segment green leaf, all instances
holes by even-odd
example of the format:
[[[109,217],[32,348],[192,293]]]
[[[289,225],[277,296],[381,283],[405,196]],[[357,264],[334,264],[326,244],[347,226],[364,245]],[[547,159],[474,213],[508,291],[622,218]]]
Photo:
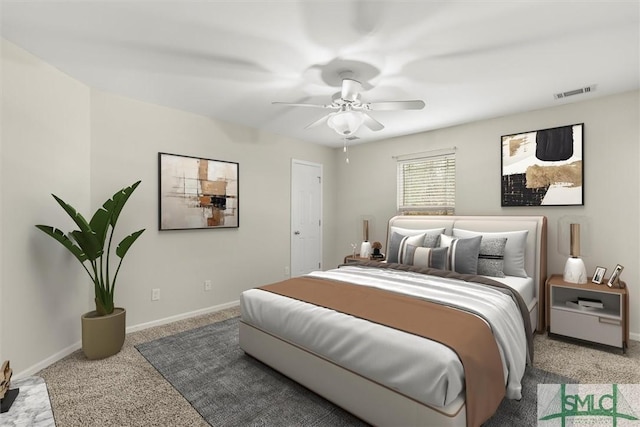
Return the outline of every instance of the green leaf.
[[[89,224],[90,224],[91,229],[95,232],[97,240],[100,246],[100,247],[104,247],[105,242],[110,221],[111,213],[107,210],[103,208],[99,208],[95,213],[92,218]]]
[[[103,206],[105,209],[111,213],[110,220],[111,226],[114,227],[124,206],[128,199],[141,182],[142,181],[138,181],[131,185],[121,190],[114,194],[112,198],[106,202]]]
[[[142,229],[137,231],[126,237],[120,242],[116,249],[116,255],[123,259],[131,246],[135,241],[146,229]]]
[[[79,246],[75,245],[73,241],[66,236],[61,230],[50,226],[42,225],[36,225],[36,227],[45,233],[59,242],[65,247],[82,263],[87,260],[87,257],[83,251]]]
[[[86,256],[88,260],[93,261],[102,255],[103,251],[103,245],[99,242],[97,237],[95,233],[91,231],[85,232],[76,230],[70,233],[73,238],[78,244],[83,251]]]
[[[102,316],[110,314],[114,311],[114,306],[112,301],[103,300],[97,297],[95,299],[96,311],[99,316]]]
[[[55,195],[53,193],[52,195],[54,198],[62,207],[72,219],[78,226],[82,232],[90,232],[91,228],[89,224],[84,217],[71,206]]]
[[[113,295],[110,293],[108,288],[104,286],[104,284],[99,281],[95,281],[95,297],[94,299],[98,315],[104,315],[109,314],[113,312]]]

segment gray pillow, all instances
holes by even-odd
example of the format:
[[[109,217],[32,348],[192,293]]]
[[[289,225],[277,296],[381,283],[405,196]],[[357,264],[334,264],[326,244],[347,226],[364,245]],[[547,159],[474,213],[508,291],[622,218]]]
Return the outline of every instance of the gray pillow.
[[[504,256],[507,238],[494,238],[482,237],[478,259],[477,274],[494,277],[505,277],[504,270]]]
[[[459,237],[465,237],[482,236],[490,238],[503,237],[508,239],[505,246],[504,263],[504,274],[508,276],[528,277],[525,267],[525,259],[526,243],[528,234],[528,230],[505,232],[480,232],[453,228],[453,235]]]
[[[428,248],[435,248],[439,246],[439,239],[440,235],[442,232],[438,230],[438,232],[429,232],[425,233],[424,244],[423,242],[423,247]]]
[[[402,259],[401,255],[404,251],[406,243],[422,247],[437,247],[439,235],[444,232],[444,228],[423,230],[414,230],[395,227],[391,227],[391,235],[389,241],[386,258],[388,263],[399,263]]]
[[[412,236],[407,236],[396,232],[392,232],[390,239],[388,251],[387,256],[387,262],[392,263],[397,263],[401,262],[402,256],[406,245],[409,244],[417,246],[422,246],[424,242],[424,233],[419,234]]]
[[[405,264],[423,267],[427,267],[445,270],[447,269],[448,253],[448,248],[444,247],[440,248],[434,248],[420,247],[412,245],[407,245],[403,256],[402,263]]]
[[[482,236],[478,236],[465,239],[448,236],[444,234],[440,236],[440,247],[448,247],[449,263],[450,270],[463,274],[477,274],[478,260]]]

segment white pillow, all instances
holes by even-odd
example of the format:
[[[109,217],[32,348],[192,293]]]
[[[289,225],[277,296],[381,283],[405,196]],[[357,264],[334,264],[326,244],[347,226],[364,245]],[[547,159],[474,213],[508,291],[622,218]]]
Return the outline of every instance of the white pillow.
[[[427,231],[432,231],[436,229],[427,229],[429,230],[421,229],[410,229],[393,226],[391,226],[390,231],[392,232],[396,232],[406,236],[411,236],[419,234],[424,233]]]
[[[508,276],[528,277],[525,267],[525,260],[526,242],[528,234],[528,230],[505,232],[481,232],[453,228],[453,235],[459,237],[473,237],[478,235],[495,238],[507,238],[504,256],[504,274]]]
[[[453,242],[454,238],[455,237],[451,236],[445,234],[441,234],[440,236],[439,243],[439,247],[450,247],[452,242]]]

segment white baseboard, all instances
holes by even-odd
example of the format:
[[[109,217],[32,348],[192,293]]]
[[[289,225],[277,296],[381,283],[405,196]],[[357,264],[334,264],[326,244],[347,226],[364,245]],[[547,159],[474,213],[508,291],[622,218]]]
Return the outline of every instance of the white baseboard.
[[[161,319],[132,326],[126,328],[126,334],[170,323],[177,321],[202,315],[216,312],[239,305],[239,301],[233,301],[231,302],[222,304]],[[19,379],[31,376],[54,363],[60,360],[81,348],[81,341],[79,341],[22,371],[14,374],[12,379]]]
[[[239,305],[239,300],[210,307],[165,318],[128,327],[125,332],[130,333],[170,323],[189,318],[220,311],[229,308],[234,307]]]
[[[640,333],[630,333],[629,336],[630,340],[636,341],[640,341]]]
[[[31,376],[43,369],[67,356],[77,350],[81,349],[81,341],[79,341],[62,350],[47,358],[24,370],[13,375],[13,379],[19,379]]]

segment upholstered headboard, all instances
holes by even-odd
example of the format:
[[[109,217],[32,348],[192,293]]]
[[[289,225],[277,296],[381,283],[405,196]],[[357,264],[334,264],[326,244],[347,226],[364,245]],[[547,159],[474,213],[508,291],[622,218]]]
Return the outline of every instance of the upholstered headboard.
[[[407,215],[392,217],[388,222],[386,250],[389,245],[392,227],[416,230],[424,230],[444,228],[444,234],[453,235],[453,228],[477,232],[513,232],[527,230],[525,249],[525,259],[524,268],[528,276],[534,279],[536,285],[536,296],[538,303],[537,330],[541,332],[544,331],[545,282],[547,277],[546,253],[547,247],[547,222],[545,216],[422,216]]]

